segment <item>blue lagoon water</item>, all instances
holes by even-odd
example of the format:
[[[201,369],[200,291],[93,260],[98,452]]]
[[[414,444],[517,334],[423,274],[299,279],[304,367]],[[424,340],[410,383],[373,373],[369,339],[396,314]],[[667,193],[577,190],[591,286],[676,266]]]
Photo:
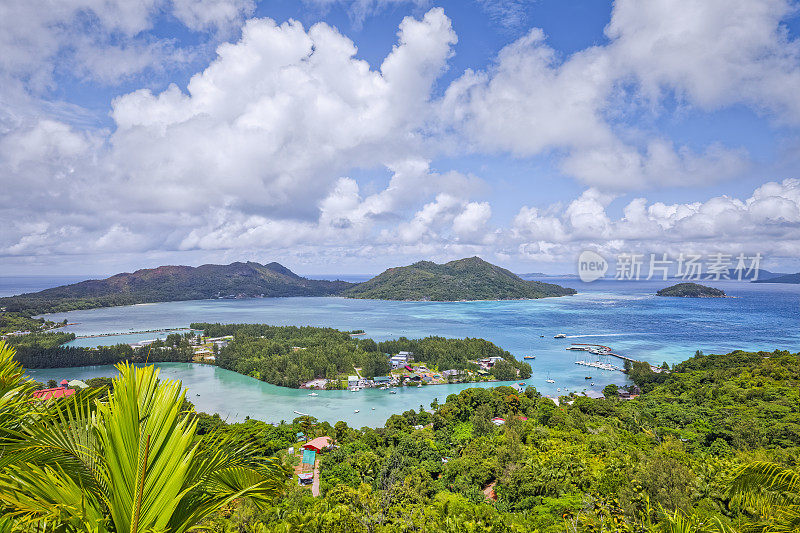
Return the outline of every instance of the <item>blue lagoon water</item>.
[[[573,342],[608,344],[617,353],[656,364],[680,362],[700,350],[706,353],[724,353],[734,350],[800,350],[800,285],[730,282],[708,283],[723,289],[732,298],[718,299],[664,298],[653,294],[669,282],[645,282],[599,281],[587,284],[549,278],[557,283],[578,289],[577,296],[527,301],[435,302],[395,302],[333,298],[290,298],[192,301],[150,304],[53,314],[49,318],[77,323],[65,329],[80,335],[186,327],[192,322],[255,323],[326,326],[342,329],[363,329],[377,341],[403,336],[414,338],[435,335],[451,337],[481,337],[492,341],[517,356],[536,355],[531,364],[535,374],[526,382],[547,395],[590,389],[600,390],[609,383],[625,384],[624,374],[575,365],[575,359],[587,356],[582,352],[573,353],[564,349]],[[199,409],[237,420],[249,416],[269,421],[291,420],[296,409],[333,422],[342,419],[355,426],[380,425],[391,414],[439,401],[467,386],[447,385],[400,390],[395,396],[375,389],[357,392],[321,391],[317,397],[307,397],[308,392],[276,387],[214,367],[185,364],[161,364],[165,376],[182,380]],[[31,370],[30,375],[40,380],[65,377],[69,379],[112,374],[113,367],[89,367],[81,369]],[[92,346],[155,338],[155,333],[79,339],[73,345]],[[566,333],[567,339],[553,339],[556,333]],[[547,385],[548,376],[557,382]]]

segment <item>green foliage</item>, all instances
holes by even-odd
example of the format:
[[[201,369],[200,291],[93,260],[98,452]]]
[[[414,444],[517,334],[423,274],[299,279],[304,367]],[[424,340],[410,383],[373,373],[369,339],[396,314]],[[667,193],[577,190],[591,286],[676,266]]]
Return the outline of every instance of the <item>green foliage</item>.
[[[507,270],[491,264],[477,257],[472,257],[454,261],[440,265],[429,261],[422,261],[409,266],[392,268],[366,282],[357,285],[343,292],[343,296],[366,299],[437,301],[527,299],[569,295],[576,294],[575,290],[537,281],[526,281]]]
[[[0,335],[3,335],[19,331],[26,332],[38,332],[58,326],[58,324],[42,318],[32,318],[28,315],[15,312],[0,312]],[[9,337],[9,340],[17,339],[22,337]]]
[[[218,434],[209,435],[200,440],[196,435],[196,421],[181,409],[184,395],[179,382],[159,380],[155,367],[119,366],[120,375],[114,381],[113,390],[103,402],[97,398],[103,389],[87,389],[62,400],[32,403],[21,370],[4,344],[0,345],[0,501],[6,519],[14,522],[14,531],[76,531],[97,532],[140,531],[185,532],[235,499],[248,497],[261,503],[268,503],[283,491],[288,472],[279,462],[256,457],[251,451]]]
[[[677,297],[708,298],[718,298],[727,296],[723,290],[694,283],[681,283],[662,289],[658,290],[656,296]]]
[[[502,379],[517,380],[517,368],[523,380],[530,376],[530,365],[518,361],[509,353],[483,339],[451,339],[436,337],[414,340],[404,338],[376,343],[371,339],[352,338],[349,333],[330,328],[274,326],[259,324],[218,324],[194,323],[190,327],[203,330],[206,336],[215,337],[233,335],[234,339],[216,355],[216,362],[218,366],[280,386],[294,387],[316,378],[335,379],[340,375],[354,374],[354,367],[361,368],[361,375],[368,378],[385,375],[391,370],[386,353],[413,352],[415,361],[426,363],[430,368],[447,369],[478,369],[471,361],[492,356],[504,357],[507,362],[499,362]]]
[[[124,361],[133,363],[156,362],[192,362],[193,353],[187,339],[178,335],[170,335],[167,339],[158,340],[147,346],[134,348],[126,344],[94,348],[63,346],[58,343],[62,339],[63,333],[30,335],[32,343],[22,342],[15,346],[17,351],[15,358],[26,368],[52,368],[114,364]]]

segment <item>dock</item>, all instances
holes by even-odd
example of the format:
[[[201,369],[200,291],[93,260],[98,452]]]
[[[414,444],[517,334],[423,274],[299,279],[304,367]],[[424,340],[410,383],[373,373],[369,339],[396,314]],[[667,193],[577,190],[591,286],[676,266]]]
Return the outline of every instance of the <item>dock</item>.
[[[604,345],[580,343],[573,343],[567,350],[584,351],[589,351],[589,352],[599,356],[604,355],[615,357],[631,363],[642,362],[633,358],[612,352],[612,348]],[[615,370],[624,371],[623,369],[607,363],[596,363],[600,365],[607,365],[609,366],[608,370]],[[595,366],[596,368],[607,369],[595,365],[588,361],[576,361],[576,364],[584,364],[588,366]],[[653,372],[662,372],[661,368],[656,367],[649,363]]]

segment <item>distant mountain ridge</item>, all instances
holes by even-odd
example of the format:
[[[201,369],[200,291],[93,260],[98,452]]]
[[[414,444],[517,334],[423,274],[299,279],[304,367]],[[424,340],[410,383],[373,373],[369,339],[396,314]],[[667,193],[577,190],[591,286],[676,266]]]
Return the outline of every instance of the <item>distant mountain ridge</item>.
[[[198,267],[184,266],[162,266],[150,269],[141,269],[131,273],[123,273],[99,280],[89,280],[22,295],[0,298],[0,307],[10,311],[38,314],[90,308],[172,301],[249,296],[253,297],[308,296],[328,296],[338,294],[353,284],[347,282],[316,280],[301,277],[279,263],[274,262],[263,265],[255,262],[235,262],[228,265],[207,264]]]
[[[786,274],[768,278],[755,280],[754,283],[779,283],[796,284],[800,284],[800,273],[796,273],[794,274]]]
[[[524,280],[510,271],[487,262],[478,257],[472,257],[439,264],[428,261],[421,261],[408,266],[391,268],[370,280],[347,289],[341,294],[345,297],[367,299],[434,301],[533,299],[576,294],[576,290],[549,283]]]

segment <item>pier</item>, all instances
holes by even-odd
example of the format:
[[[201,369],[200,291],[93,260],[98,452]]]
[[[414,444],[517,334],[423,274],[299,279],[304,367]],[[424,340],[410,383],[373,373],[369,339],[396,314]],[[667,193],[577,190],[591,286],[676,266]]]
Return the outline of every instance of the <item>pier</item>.
[[[631,363],[642,362],[633,358],[612,352],[611,348],[607,346],[597,344],[577,343],[573,343],[567,350],[582,351],[587,351],[599,356],[612,356]],[[576,361],[576,364],[581,364],[607,370],[618,370],[624,372],[624,369],[615,366],[608,363],[593,362],[582,360],[584,361]],[[662,372],[663,369],[656,367],[649,363],[652,372]]]

